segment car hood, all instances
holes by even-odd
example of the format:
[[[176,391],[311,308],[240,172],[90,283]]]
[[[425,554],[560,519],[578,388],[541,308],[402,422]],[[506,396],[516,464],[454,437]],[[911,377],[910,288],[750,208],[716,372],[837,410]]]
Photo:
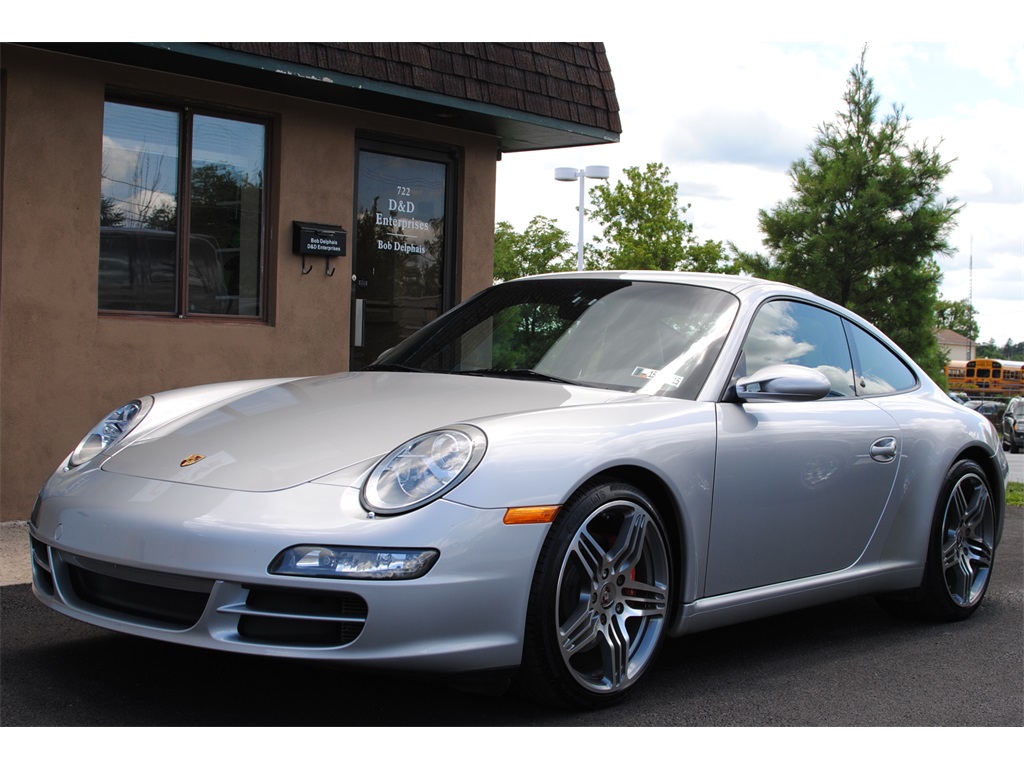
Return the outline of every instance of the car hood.
[[[635,399],[635,394],[549,383],[451,375],[383,372],[362,372],[295,380],[276,384],[181,416],[126,445],[103,463],[102,470],[139,477],[226,489],[265,492],[295,486],[350,467],[366,470],[374,461],[414,436],[440,427],[489,417]]]

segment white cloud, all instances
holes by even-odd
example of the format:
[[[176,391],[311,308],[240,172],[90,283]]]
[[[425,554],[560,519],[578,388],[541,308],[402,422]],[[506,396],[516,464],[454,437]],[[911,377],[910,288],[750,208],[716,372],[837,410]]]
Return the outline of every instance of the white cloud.
[[[1000,88],[1012,88],[1016,85],[1019,89],[1020,79],[1024,73],[1024,50],[1019,43],[984,41],[966,43],[953,43],[946,47],[946,54],[950,62],[956,67],[975,72],[990,80]]]
[[[635,36],[606,42],[624,127],[620,144],[505,156],[498,169],[497,217],[521,229],[536,214],[550,216],[576,240],[578,186],[554,182],[555,166],[610,165],[614,184],[626,168],[659,161],[669,167],[698,238],[731,241],[744,250],[763,250],[757,224],[758,210],[773,208],[792,194],[788,172],[791,162],[806,155],[820,124],[833,119],[840,108],[850,69],[859,61],[862,43],[774,44],[696,39],[691,35],[670,45]],[[965,205],[950,241],[959,253],[939,260],[944,272],[942,292],[947,299],[965,298],[972,287],[983,339],[1024,339],[1024,72],[1024,45],[995,43],[983,46],[894,43],[870,43],[865,64],[880,96],[879,116],[890,114],[894,103],[903,105],[911,126],[911,141],[937,145],[942,159],[953,163],[943,191]]]

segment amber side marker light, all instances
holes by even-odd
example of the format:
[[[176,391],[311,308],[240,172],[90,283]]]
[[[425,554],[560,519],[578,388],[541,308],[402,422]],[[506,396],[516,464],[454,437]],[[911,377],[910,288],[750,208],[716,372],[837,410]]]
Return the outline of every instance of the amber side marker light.
[[[504,524],[508,525],[550,523],[556,518],[561,508],[558,504],[554,506],[541,506],[508,508],[503,519]]]

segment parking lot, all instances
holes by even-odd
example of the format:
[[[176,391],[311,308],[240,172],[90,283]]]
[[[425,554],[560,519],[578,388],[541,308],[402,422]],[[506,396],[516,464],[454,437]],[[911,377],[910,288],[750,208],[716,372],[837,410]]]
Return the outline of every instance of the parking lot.
[[[1021,507],[1011,508],[996,570],[985,604],[971,620],[952,624],[933,624],[891,616],[871,598],[857,598],[746,624],[669,640],[650,678],[620,706],[589,713],[543,709],[511,695],[497,697],[453,689],[437,681],[181,647],[115,634],[61,617],[36,603],[26,584],[2,588],[2,724],[58,726],[691,726],[1024,726],[1024,545]]]
[[[4,726],[673,726],[1024,726],[1024,509],[1011,507],[986,603],[971,620],[954,624],[923,623],[889,615],[872,598],[859,598],[669,641],[651,678],[621,706],[590,713],[545,710],[510,695],[498,697],[454,689],[434,680],[200,650],[124,636],[72,621],[45,608],[32,597],[27,580],[26,526],[7,524],[3,530],[4,587],[0,588],[2,677],[0,723]],[[1010,456],[1018,473],[1024,456]]]

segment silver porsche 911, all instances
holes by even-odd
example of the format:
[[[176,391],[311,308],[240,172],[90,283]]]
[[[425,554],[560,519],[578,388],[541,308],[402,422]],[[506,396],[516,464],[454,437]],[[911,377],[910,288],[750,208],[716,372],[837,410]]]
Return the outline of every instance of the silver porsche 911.
[[[586,273],[527,278],[492,287],[429,324],[363,371],[318,377],[216,384],[142,397],[113,411],[82,440],[42,489],[30,520],[35,595],[58,612],[112,630],[205,648],[447,675],[507,678],[527,694],[564,706],[593,707],[617,701],[650,671],[666,638],[861,594],[876,594],[889,605],[942,621],[966,618],[980,606],[989,583],[1005,510],[1007,466],[999,438],[988,420],[952,401],[888,339],[858,317],[801,289],[745,277],[651,273]]]

